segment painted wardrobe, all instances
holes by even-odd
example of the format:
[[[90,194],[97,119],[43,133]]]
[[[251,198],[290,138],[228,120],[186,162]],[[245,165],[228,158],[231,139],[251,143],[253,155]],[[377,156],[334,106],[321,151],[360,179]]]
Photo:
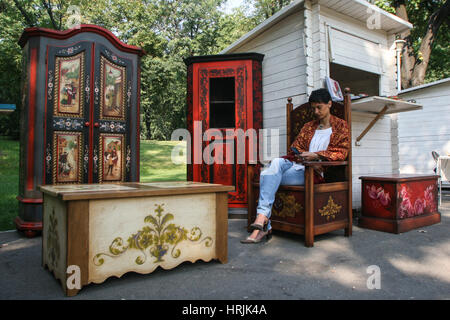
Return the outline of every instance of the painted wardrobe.
[[[92,183],[110,183],[139,180],[139,108],[140,58],[144,53],[142,49],[124,44],[108,30],[94,25],[81,25],[80,27],[64,31],[58,31],[41,28],[31,28],[25,29],[19,41],[23,51],[22,97],[20,155],[19,214],[14,221],[18,230],[23,230],[29,237],[42,229],[42,193],[37,189],[37,185]]]
[[[187,169],[187,180],[191,181],[223,184],[235,186],[235,191],[229,193],[229,208],[247,207],[247,165],[249,158],[248,150],[258,146],[258,139],[249,141],[249,129],[254,129],[257,137],[262,126],[262,71],[261,66],[264,55],[256,53],[241,53],[237,54],[201,56],[190,57],[184,60],[187,66],[187,128],[191,135],[190,154]],[[204,156],[210,154],[215,161],[211,164],[205,163]],[[245,145],[238,143],[244,134]],[[245,160],[239,155],[245,153]],[[223,148],[218,148],[218,143]]]

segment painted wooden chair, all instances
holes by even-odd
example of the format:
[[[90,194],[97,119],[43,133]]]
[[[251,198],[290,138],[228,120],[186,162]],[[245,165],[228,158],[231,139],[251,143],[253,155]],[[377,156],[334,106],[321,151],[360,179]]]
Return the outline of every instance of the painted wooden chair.
[[[314,243],[314,236],[330,232],[335,230],[344,229],[347,237],[352,236],[352,182],[351,143],[347,161],[337,161],[305,162],[305,186],[280,186],[276,195],[275,201],[272,208],[271,223],[273,230],[278,230],[305,235],[305,247],[312,247]],[[292,98],[288,98],[287,109],[287,149],[291,146],[304,124],[314,119],[313,111],[308,102],[293,109]],[[248,166],[248,226],[255,220],[259,191],[259,176],[262,164]],[[344,99],[344,103],[333,102],[331,114],[347,121],[351,133],[351,107],[350,90],[346,87]],[[326,167],[325,177],[325,183],[314,184],[314,166],[321,166]]]

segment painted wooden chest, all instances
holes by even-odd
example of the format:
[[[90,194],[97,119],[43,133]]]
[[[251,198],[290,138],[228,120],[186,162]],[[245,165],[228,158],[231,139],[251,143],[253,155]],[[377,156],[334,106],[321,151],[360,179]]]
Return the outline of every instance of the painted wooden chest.
[[[39,28],[26,28],[19,41],[23,51],[23,60],[20,157],[19,214],[15,220],[16,227],[30,237],[42,229],[42,195],[36,186],[44,184],[106,183],[125,181],[139,181],[139,114],[140,58],[144,53],[142,49],[124,44],[108,30],[94,25],[82,25],[78,28],[62,31]]]
[[[413,229],[438,223],[442,220],[438,211],[437,192],[437,182],[438,176],[431,175],[393,174],[388,175],[362,176],[362,209],[361,216],[359,220],[359,226],[365,228],[394,233],[402,233]]]
[[[215,258],[222,263],[227,263],[228,193],[234,189],[230,186],[192,182],[160,182],[156,183],[134,183],[40,186],[44,196],[43,212],[42,265],[48,268],[61,283],[65,294],[72,297],[84,286],[90,283],[101,283],[111,276],[121,277],[124,273],[132,271],[143,274],[151,273],[158,267],[170,270],[185,261],[195,262],[200,259],[207,262]]]

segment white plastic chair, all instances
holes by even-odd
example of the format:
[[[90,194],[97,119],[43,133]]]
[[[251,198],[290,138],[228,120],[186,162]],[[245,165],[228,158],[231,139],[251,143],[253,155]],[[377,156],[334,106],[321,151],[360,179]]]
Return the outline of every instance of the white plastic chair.
[[[441,206],[442,202],[442,181],[450,181],[450,156],[440,156],[437,152],[433,151],[432,152],[433,159],[436,161],[437,166],[436,170],[436,174],[439,175],[438,181],[439,195],[439,206]]]

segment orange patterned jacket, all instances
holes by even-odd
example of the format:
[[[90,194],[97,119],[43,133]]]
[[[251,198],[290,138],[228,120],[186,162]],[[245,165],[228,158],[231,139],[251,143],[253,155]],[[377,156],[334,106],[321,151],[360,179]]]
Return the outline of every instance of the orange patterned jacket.
[[[348,126],[346,121],[332,115],[331,114],[330,121],[332,132],[327,150],[316,152],[323,160],[332,161],[344,161],[347,157],[350,146],[351,140]],[[291,146],[296,148],[300,152],[308,152],[310,143],[319,124],[318,119],[305,124]],[[288,155],[295,153],[289,149]]]
[[[327,150],[315,152],[322,159],[326,161],[344,161],[347,157],[350,146],[351,140],[349,129],[346,121],[332,115],[330,116],[330,124],[332,129],[332,133],[330,137],[330,141]],[[308,152],[310,143],[319,124],[319,120],[314,120],[305,124],[291,146],[296,148],[300,152]],[[324,172],[323,167],[315,167],[315,183],[321,183],[325,181],[320,174]],[[288,154],[282,158],[284,158],[294,162],[302,162],[297,158],[296,158],[294,153],[289,147]]]

